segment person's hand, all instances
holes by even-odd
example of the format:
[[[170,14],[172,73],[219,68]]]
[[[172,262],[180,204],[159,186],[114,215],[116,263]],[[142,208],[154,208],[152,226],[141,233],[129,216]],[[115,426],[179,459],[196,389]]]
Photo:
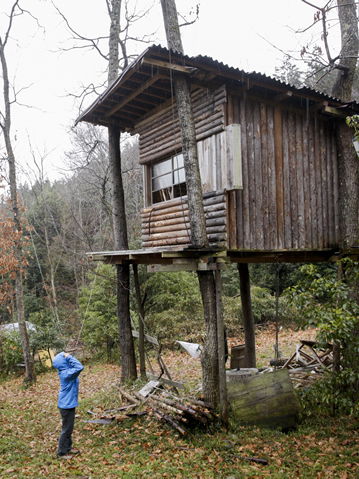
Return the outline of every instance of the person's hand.
[[[65,359],[71,354],[68,353],[64,353]]]

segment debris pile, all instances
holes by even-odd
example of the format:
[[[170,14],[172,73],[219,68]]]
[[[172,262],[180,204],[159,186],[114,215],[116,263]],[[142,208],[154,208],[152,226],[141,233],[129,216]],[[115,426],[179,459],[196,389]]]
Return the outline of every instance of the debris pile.
[[[129,404],[117,409],[119,411],[124,411],[124,416],[115,417],[118,421],[127,417],[131,417],[145,415],[151,415],[159,420],[168,424],[184,436],[188,434],[185,426],[200,425],[207,425],[214,419],[215,415],[211,412],[212,404],[203,401],[189,398],[184,399],[171,395],[168,391],[164,390],[162,385],[157,381],[150,381],[146,386],[139,391],[133,390],[130,393],[121,386],[117,385],[121,398]]]
[[[280,357],[277,359],[270,361],[270,364],[279,368],[288,369],[292,381],[295,389],[312,385],[316,380],[322,377],[326,370],[332,367],[333,363],[333,345],[328,343],[324,345],[321,345],[315,341],[305,340],[301,340],[297,346],[295,352],[287,359]]]

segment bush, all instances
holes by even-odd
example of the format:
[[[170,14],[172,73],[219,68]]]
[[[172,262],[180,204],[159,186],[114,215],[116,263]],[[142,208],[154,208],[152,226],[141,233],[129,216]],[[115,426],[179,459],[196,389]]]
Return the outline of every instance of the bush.
[[[24,360],[20,336],[20,334],[18,331],[9,331],[5,332],[0,332],[0,371],[2,376],[18,369],[17,364],[23,363]]]
[[[180,272],[176,273],[158,273],[151,275],[144,285],[148,300],[145,305],[146,314],[145,321],[148,328],[151,334],[156,336],[162,342],[187,339],[190,340],[195,340],[205,335],[205,326],[203,318],[203,310],[197,275],[196,273],[188,272]]]
[[[111,265],[99,264],[96,269],[96,281],[94,274],[89,274],[90,285],[82,288],[80,292],[79,301],[79,313],[84,323],[82,334],[82,338],[88,348],[98,357],[110,359],[112,355],[113,345],[119,342],[119,338],[118,323],[116,313],[116,305],[117,301],[116,290],[116,270]]]
[[[303,268],[304,277],[296,286],[288,290],[287,294],[289,299],[298,309],[300,313],[300,326],[304,328],[313,326],[318,329],[317,341],[324,344],[332,343],[340,347],[341,353],[340,364],[337,364],[337,373],[328,375],[327,379],[314,388],[307,397],[311,402],[315,401],[316,395],[324,398],[323,405],[328,405],[333,412],[348,412],[356,401],[359,388],[359,307],[358,300],[359,278],[359,265],[347,258],[340,261],[343,269],[342,279],[338,280],[334,274],[322,275],[314,265],[309,265]]]
[[[276,319],[276,299],[268,289],[255,286],[251,286],[251,293],[252,307],[254,322],[255,324],[259,324],[269,322],[274,322]],[[224,320],[227,330],[227,334],[229,337],[238,333],[238,328],[243,325],[243,317],[240,296],[236,297],[223,297]],[[281,295],[279,298],[278,317],[280,322],[289,322],[296,313],[295,308],[293,307],[289,307],[287,299]]]

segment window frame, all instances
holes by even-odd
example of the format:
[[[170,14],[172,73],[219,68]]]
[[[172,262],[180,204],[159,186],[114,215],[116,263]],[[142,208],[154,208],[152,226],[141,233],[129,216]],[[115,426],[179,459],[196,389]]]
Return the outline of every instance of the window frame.
[[[170,201],[173,199],[182,197],[187,195],[186,180],[185,175],[183,154],[181,153],[166,158],[149,165],[149,178],[150,193],[149,198],[152,206],[163,202]],[[170,169],[164,169],[162,173],[156,175],[154,170],[159,164],[164,164],[170,160]],[[157,188],[154,188],[154,182],[160,182],[162,177],[164,184]],[[166,176],[170,175],[170,182],[166,182]],[[179,167],[177,162],[175,161],[179,160]],[[177,182],[175,176],[178,175]],[[157,192],[157,198],[154,196]]]

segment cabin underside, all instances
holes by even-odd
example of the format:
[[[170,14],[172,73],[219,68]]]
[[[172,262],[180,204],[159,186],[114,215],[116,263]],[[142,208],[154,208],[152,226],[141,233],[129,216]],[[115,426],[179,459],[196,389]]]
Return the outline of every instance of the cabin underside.
[[[89,259],[95,261],[102,261],[108,264],[142,264],[148,266],[148,272],[183,271],[211,271],[227,269],[227,265],[231,263],[299,263],[326,262],[335,262],[345,256],[350,256],[354,259],[358,259],[359,251],[353,250],[339,251],[339,249],[293,250],[241,250],[213,248],[203,249],[180,245],[168,247],[149,248],[138,250],[112,251],[89,253]]]

